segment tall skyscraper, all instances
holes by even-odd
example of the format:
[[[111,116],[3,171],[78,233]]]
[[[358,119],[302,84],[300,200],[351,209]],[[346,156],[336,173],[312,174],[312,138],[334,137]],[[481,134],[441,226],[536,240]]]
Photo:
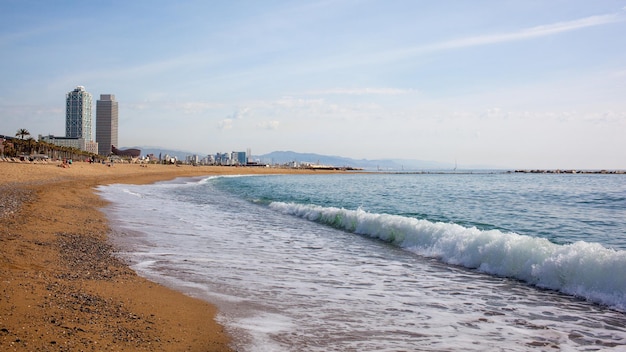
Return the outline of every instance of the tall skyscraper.
[[[86,92],[84,86],[78,86],[72,91],[66,94],[66,138],[81,138],[89,142],[93,141],[92,134],[92,96],[90,93]]]
[[[96,141],[98,144],[98,154],[103,155],[109,155],[112,150],[111,146],[114,145],[118,148],[118,103],[115,99],[115,96],[111,94],[101,94],[96,106]]]

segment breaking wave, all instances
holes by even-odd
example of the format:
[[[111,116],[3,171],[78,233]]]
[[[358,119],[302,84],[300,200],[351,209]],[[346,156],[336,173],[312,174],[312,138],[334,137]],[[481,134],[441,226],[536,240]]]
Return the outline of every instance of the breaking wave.
[[[279,202],[272,202],[269,207],[282,213],[296,216],[349,232],[382,240],[422,256],[436,258],[446,263],[462,266],[498,276],[518,279],[541,288],[554,290],[608,306],[621,311],[626,311],[626,276],[619,270],[626,267],[626,251],[609,249],[597,243],[589,243],[581,241],[565,245],[555,244],[546,239],[495,230],[481,230],[474,227],[469,228],[450,223],[434,222],[395,215],[370,213],[361,209],[351,210],[340,208]]]

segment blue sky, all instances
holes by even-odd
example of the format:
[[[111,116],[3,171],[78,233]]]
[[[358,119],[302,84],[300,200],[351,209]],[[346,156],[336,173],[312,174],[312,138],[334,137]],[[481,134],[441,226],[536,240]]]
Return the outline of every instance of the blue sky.
[[[12,134],[25,127],[33,134],[64,135],[64,95],[80,84],[98,100],[100,94],[115,94],[120,106],[120,146],[158,146],[207,154],[247,150],[260,154],[281,149],[367,159],[400,158],[458,163],[459,167],[492,166],[516,168],[597,168],[626,169],[626,0],[410,1],[54,1],[0,0],[0,134]]]

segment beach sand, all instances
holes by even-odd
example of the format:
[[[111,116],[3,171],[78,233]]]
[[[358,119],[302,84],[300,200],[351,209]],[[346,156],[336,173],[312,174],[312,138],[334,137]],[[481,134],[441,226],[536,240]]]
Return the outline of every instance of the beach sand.
[[[229,351],[229,337],[221,326],[215,322],[216,308],[208,303],[182,294],[140,277],[124,263],[113,256],[114,248],[107,242],[108,223],[101,209],[107,204],[95,194],[94,187],[101,184],[122,183],[144,184],[186,176],[263,173],[309,173],[313,171],[260,168],[156,165],[143,166],[127,164],[106,165],[77,162],[67,169],[51,164],[0,163],[0,351],[99,351],[103,350],[126,351]]]

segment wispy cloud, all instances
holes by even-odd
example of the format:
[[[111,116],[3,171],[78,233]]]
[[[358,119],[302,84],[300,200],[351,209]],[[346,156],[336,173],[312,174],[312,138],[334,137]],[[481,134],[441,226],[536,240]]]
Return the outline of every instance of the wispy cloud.
[[[394,49],[361,52],[355,60],[355,53],[341,53],[332,57],[322,58],[315,58],[315,62],[305,65],[299,65],[293,70],[308,72],[320,72],[344,68],[351,68],[357,65],[374,65],[402,60],[410,59],[421,55],[451,50],[480,46],[493,45],[503,43],[528,40],[579,30],[586,28],[595,27],[626,21],[626,10],[614,13],[586,17],[568,21],[564,21],[524,28],[508,32],[488,33],[467,37],[460,37],[455,39],[436,42],[430,44],[408,45]],[[384,92],[396,94],[400,92],[392,89],[388,91],[371,88],[371,91],[356,89],[338,89],[329,91],[328,94],[347,94],[352,91],[362,94],[371,94]]]
[[[284,108],[311,108],[318,107],[324,105],[324,99],[308,99],[298,98],[289,96],[285,96],[275,101],[270,104]]]
[[[412,90],[409,90],[393,88],[333,88],[333,89],[314,91],[307,92],[307,94],[314,95],[401,95],[411,93],[416,91]]]
[[[227,118],[218,122],[218,129],[225,130],[227,130],[232,129],[233,125],[233,120],[229,118]]]
[[[264,121],[258,124],[257,127],[261,129],[276,130],[277,130],[280,124],[281,123],[277,120],[273,120],[269,121]]]
[[[489,34],[457,39],[443,42],[424,47],[416,48],[413,51],[435,51],[485,45],[508,42],[524,40],[577,30],[584,28],[604,25],[624,21],[626,17],[620,13],[592,16],[570,21],[559,22],[551,24],[543,25],[527,28],[512,32],[506,33]]]
[[[498,120],[521,121],[533,121],[536,123],[555,122],[559,123],[570,124],[578,122],[598,124],[605,124],[622,125],[626,124],[626,112],[622,111],[605,110],[591,111],[583,112],[574,110],[552,111],[526,111],[506,110],[497,107],[490,108],[482,112],[475,113],[471,112],[465,112],[461,115],[457,113],[453,118],[457,119],[471,119],[476,121],[483,120],[492,122]]]
[[[237,120],[241,120],[247,117],[250,113],[251,109],[247,107],[243,108],[238,108],[231,114],[229,114],[223,119],[218,122],[218,129],[225,130],[232,129],[237,122]]]
[[[137,110],[156,109],[181,112],[185,114],[200,114],[210,110],[222,108],[224,104],[218,103],[206,102],[198,101],[178,102],[158,101],[161,99],[157,97],[158,98],[140,102],[134,102],[124,105],[131,110]]]
[[[221,107],[221,104],[201,102],[187,102],[183,103],[174,105],[176,109],[180,109],[186,114],[193,114],[202,113],[209,110]]]
[[[248,115],[251,109],[247,107],[243,108],[239,108],[234,112],[228,116],[228,119],[235,120],[241,119]]]

